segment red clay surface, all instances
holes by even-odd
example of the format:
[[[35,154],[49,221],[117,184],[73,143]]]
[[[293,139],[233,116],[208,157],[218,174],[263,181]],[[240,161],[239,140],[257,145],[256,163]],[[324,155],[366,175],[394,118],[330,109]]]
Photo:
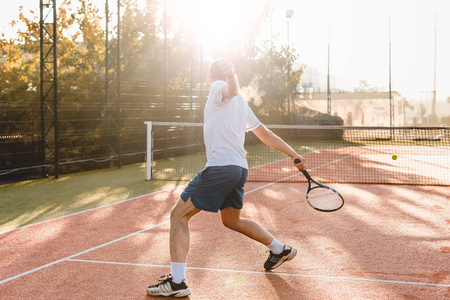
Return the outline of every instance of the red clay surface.
[[[298,256],[272,272],[265,272],[262,266],[267,256],[266,247],[222,226],[219,215],[202,212],[191,220],[191,250],[188,257],[187,281],[192,294],[188,299],[450,299],[450,220],[448,187],[430,187],[334,184],[347,201],[339,212],[323,213],[315,211],[303,200],[306,189],[306,183],[295,184],[277,183],[255,190],[264,183],[247,183],[243,216],[257,221],[275,235],[277,239],[298,249]],[[101,208],[0,234],[0,299],[154,299],[146,294],[146,287],[160,276],[170,273],[170,260],[168,251],[169,211],[176,201],[182,188],[160,192]]]

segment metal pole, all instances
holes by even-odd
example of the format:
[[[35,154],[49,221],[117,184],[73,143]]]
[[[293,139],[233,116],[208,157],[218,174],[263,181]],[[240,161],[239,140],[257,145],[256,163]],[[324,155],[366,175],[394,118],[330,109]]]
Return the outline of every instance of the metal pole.
[[[167,46],[167,2],[168,1],[164,0],[164,94],[165,106],[165,110],[166,118],[165,116],[166,121],[170,121],[168,119],[168,100],[167,95],[168,73]]]
[[[108,153],[108,157],[111,153],[111,144],[110,113],[110,95],[109,80],[110,82],[109,73],[109,17],[109,4],[107,0],[105,2],[105,26],[106,30],[105,37],[105,85],[106,115],[107,137]]]
[[[288,86],[288,95],[287,104],[287,108],[288,118],[290,115],[290,77],[290,73],[291,69],[290,62],[290,50],[289,31],[289,18],[287,21],[287,37],[288,55],[288,76],[287,80]]]
[[[53,106],[54,112],[54,132],[55,154],[54,160],[55,168],[55,178],[59,178],[59,156],[60,152],[59,141],[59,132],[58,109],[58,78],[57,55],[57,9],[56,0],[52,0],[53,2],[53,43],[54,41],[53,50],[53,77],[54,77],[53,81],[54,107]]]
[[[201,113],[202,119],[203,120],[204,120],[204,116],[203,111],[204,106],[203,103],[204,103],[203,98],[203,83],[204,79],[203,74],[203,41],[200,41],[200,104],[202,115]]]
[[[121,159],[122,141],[121,142],[122,134],[122,128],[121,111],[122,113],[121,106],[121,50],[120,46],[121,38],[121,24],[120,17],[121,19],[120,12],[121,0],[117,0],[117,82],[117,98],[118,120],[118,141],[119,145],[118,150],[118,168],[121,168],[122,163]]]
[[[437,11],[435,14],[435,26],[434,30],[435,32],[434,51],[434,74],[433,93],[432,105],[431,114],[431,118],[430,123],[437,123],[436,106],[436,83],[437,57]]]
[[[169,121],[168,107],[167,86],[168,82],[167,57],[167,2],[168,1],[164,0],[164,91],[165,113],[165,121]],[[165,158],[168,159],[168,155],[167,151],[168,147],[168,133],[166,130],[165,135],[164,143],[165,151]]]
[[[285,16],[287,20],[287,49],[288,51],[287,56],[288,62],[287,79],[288,89],[287,106],[287,110],[288,116],[290,119],[291,115],[290,110],[291,103],[290,99],[291,95],[290,86],[290,75],[291,71],[290,58],[290,53],[289,28],[289,21],[292,17],[294,12],[294,10],[290,9],[291,10],[286,10],[286,14]]]
[[[45,116],[44,109],[45,111],[44,94],[44,36],[44,27],[43,4],[43,0],[40,0],[40,99],[41,105],[40,110],[41,122],[41,132],[40,149],[40,153],[42,164],[46,164],[45,136]],[[46,173],[45,166],[42,169],[42,176],[45,177]]]
[[[330,80],[330,44],[328,44],[328,64],[327,81],[327,113],[331,115],[331,97]]]
[[[52,157],[51,165],[55,167],[55,178],[59,178],[59,137],[58,114],[58,83],[57,78],[58,74],[57,69],[57,13],[56,0],[51,0],[45,4],[40,0],[40,90],[41,112],[41,137],[40,148],[43,166],[42,171],[42,176],[46,178],[49,167],[47,163],[47,150]],[[44,14],[44,7],[53,10],[51,15],[49,11]],[[53,18],[52,22],[46,23],[47,18]],[[53,26],[51,31],[46,25]],[[48,126],[46,121],[51,122]],[[53,137],[49,136],[53,133]]]
[[[270,57],[271,55],[270,62],[270,88],[269,93],[270,91],[270,97],[273,97],[273,10],[271,11],[270,28],[270,51]]]
[[[190,82],[190,121],[193,122],[194,122],[194,116],[193,95],[194,75],[194,41],[192,36],[191,38],[190,57]]]
[[[391,127],[394,126],[394,104],[392,96],[391,76],[391,20],[389,17],[389,90],[390,110],[390,125]]]
[[[152,123],[151,121],[149,122],[145,122],[145,123],[147,126],[147,150],[146,155],[146,180],[151,180],[152,172],[152,160],[153,162],[152,153],[152,141],[153,143],[152,136],[153,136],[152,131]]]

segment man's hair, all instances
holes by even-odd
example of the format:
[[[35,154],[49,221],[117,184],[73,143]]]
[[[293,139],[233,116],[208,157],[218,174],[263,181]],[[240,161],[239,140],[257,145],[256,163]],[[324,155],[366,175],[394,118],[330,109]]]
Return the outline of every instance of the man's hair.
[[[210,77],[214,80],[221,80],[226,81],[226,77],[222,72],[220,68],[218,63],[221,61],[223,61],[223,59],[218,59],[211,64],[210,69]]]

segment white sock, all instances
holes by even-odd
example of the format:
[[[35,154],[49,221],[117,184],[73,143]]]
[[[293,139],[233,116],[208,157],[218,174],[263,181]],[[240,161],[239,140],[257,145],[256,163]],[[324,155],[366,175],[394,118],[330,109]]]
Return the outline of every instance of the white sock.
[[[268,245],[267,246],[271,251],[274,254],[279,254],[284,251],[284,245],[279,242],[276,238],[273,238],[272,242]]]
[[[173,280],[174,283],[178,284],[182,282],[185,278],[186,263],[171,262],[171,273]]]

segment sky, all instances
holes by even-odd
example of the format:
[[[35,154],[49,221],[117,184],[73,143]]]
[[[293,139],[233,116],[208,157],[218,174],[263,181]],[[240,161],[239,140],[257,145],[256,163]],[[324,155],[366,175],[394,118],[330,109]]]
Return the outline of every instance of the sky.
[[[389,79],[389,33],[390,31],[392,85],[394,89],[409,91],[428,91],[434,88],[434,75],[435,17],[437,12],[438,29],[436,58],[437,62],[436,75],[437,89],[450,91],[450,1],[394,0],[341,0],[337,1],[318,0],[314,1],[279,1],[279,10],[277,18],[283,18],[284,10],[289,8],[294,9],[294,14],[290,21],[290,32],[292,40],[304,63],[318,67],[323,73],[327,73],[328,59],[328,43],[330,47],[330,72],[335,76],[353,81],[366,80],[374,87],[388,87]]]
[[[326,74],[328,65],[328,44],[330,48],[330,72],[333,76],[350,81],[356,85],[361,80],[365,80],[372,86],[387,89],[389,81],[389,41],[391,45],[391,61],[392,89],[403,91],[432,91],[434,87],[434,60],[436,56],[436,90],[450,93],[450,0],[277,0],[230,0],[226,1],[212,0],[166,0],[169,13],[181,19],[190,20],[192,27],[205,42],[217,44],[229,42],[232,36],[250,26],[262,9],[264,3],[269,1],[273,11],[263,28],[268,40],[272,38],[277,47],[288,44],[288,22],[289,24],[289,46],[295,48],[299,56],[298,64],[305,64]],[[30,9],[38,10],[39,0],[22,0],[3,3],[0,13],[0,30],[7,35],[12,34],[6,25],[19,15],[19,6],[23,5],[25,13]],[[287,19],[285,15],[287,9],[294,10],[292,18]],[[103,8],[105,0],[91,0]],[[435,26],[437,22],[437,45],[435,54]]]

